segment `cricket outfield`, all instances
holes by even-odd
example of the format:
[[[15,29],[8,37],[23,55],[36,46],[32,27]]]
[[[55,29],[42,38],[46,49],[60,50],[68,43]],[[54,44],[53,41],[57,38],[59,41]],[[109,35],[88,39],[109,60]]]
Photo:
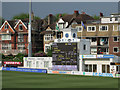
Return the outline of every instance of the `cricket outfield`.
[[[56,74],[43,74],[39,73],[23,72],[7,71],[2,71],[2,87],[5,88],[118,88],[119,82],[120,81],[116,78],[106,77],[89,76],[73,75]]]

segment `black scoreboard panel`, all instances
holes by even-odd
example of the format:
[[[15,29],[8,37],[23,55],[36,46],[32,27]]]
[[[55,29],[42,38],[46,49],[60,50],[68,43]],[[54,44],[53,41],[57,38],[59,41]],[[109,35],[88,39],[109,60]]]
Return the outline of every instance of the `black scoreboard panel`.
[[[52,51],[53,62],[53,65],[77,65],[77,43],[53,43],[52,48],[53,53]]]

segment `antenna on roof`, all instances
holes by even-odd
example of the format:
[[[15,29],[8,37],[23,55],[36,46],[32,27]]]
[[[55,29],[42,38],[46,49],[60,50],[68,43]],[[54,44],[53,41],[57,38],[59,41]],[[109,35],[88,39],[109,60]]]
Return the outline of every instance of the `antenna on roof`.
[[[32,55],[32,48],[31,35],[31,15],[32,7],[31,9],[32,5],[32,1],[30,0],[29,1],[29,18],[28,31],[28,57],[31,57]]]

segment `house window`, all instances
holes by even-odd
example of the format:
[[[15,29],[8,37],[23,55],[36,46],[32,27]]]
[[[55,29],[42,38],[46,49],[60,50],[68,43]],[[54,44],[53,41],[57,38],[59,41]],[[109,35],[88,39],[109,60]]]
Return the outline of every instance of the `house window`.
[[[112,21],[112,18],[110,18],[110,21]]]
[[[24,38],[23,34],[18,34],[18,42],[24,42]]]
[[[83,50],[87,50],[87,45],[84,44],[83,46]]]
[[[27,61],[27,67],[32,67],[32,61]]]
[[[108,26],[107,25],[103,25],[99,27],[99,30],[102,31],[108,31]]]
[[[19,30],[23,30],[23,28],[22,24],[19,24]]]
[[[45,41],[48,41],[53,40],[53,35],[51,34],[45,34]]]
[[[91,65],[93,64],[85,64],[85,72],[97,72],[97,65],[95,64]]]
[[[9,29],[7,28],[9,27],[6,23],[5,28],[5,29]]]
[[[59,23],[59,25],[58,23],[59,29],[63,29],[64,27],[63,28],[64,24],[63,23]]]
[[[11,48],[11,44],[2,43],[2,50],[10,50]]]
[[[82,26],[76,26],[76,28],[78,32],[82,32],[83,28]]]
[[[37,67],[41,66],[39,65],[39,61],[36,61],[36,67]]]
[[[25,48],[25,44],[23,43],[19,44],[18,45],[18,50],[24,50]]]
[[[3,35],[2,36],[2,40],[11,40],[11,35],[5,34]]]
[[[114,42],[118,42],[119,41],[119,37],[114,37]]]
[[[73,37],[74,38],[76,38],[76,34],[74,32]]]
[[[102,73],[110,73],[110,66],[108,65],[102,65]]]
[[[115,21],[118,21],[118,17],[115,17]]]
[[[87,26],[87,30],[88,32],[92,32],[96,31],[96,27],[94,26]]]
[[[118,53],[119,52],[119,48],[117,47],[113,47],[113,51],[114,53]]]
[[[113,25],[113,31],[118,31],[118,25]]]
[[[49,67],[49,61],[44,61],[44,67],[47,68]]]
[[[92,42],[96,42],[97,41],[96,38],[92,38],[91,41]]]
[[[91,48],[91,54],[97,54],[97,48]]]

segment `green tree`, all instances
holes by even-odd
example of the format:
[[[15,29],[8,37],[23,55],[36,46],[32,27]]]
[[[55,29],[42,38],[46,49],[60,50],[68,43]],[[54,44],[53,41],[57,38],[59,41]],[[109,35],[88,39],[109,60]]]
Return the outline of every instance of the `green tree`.
[[[0,26],[2,26],[2,24],[3,24],[5,20],[4,21],[3,17],[0,17]]]
[[[60,14],[56,14],[55,17],[56,19],[54,20],[58,21],[60,17],[59,16]],[[64,13],[60,15],[62,16],[62,17],[68,14],[66,13]]]
[[[15,19],[25,19],[29,18],[29,14],[25,13],[21,13],[21,14],[16,15],[12,17],[13,21]],[[40,19],[40,17],[36,16],[34,16],[34,19]]]
[[[95,15],[92,16],[95,20],[99,20],[100,18],[100,16]]]

